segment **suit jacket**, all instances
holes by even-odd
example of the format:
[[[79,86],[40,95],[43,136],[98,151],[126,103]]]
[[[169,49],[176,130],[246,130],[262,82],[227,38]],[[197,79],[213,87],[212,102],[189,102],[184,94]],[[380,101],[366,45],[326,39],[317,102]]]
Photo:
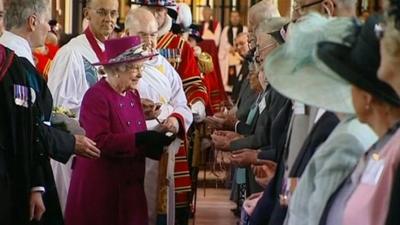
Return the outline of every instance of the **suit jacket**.
[[[62,160],[67,154],[62,151],[72,150],[68,147],[75,145],[73,136],[62,131],[50,132],[54,128],[44,127],[43,121],[50,119],[52,104],[50,93],[45,82],[27,59],[15,56],[11,51],[0,46],[0,55],[6,55],[5,63],[0,63],[0,91],[3,97],[0,102],[2,109],[0,113],[1,122],[0,133],[0,147],[3,154],[3,161],[7,163],[2,173],[5,182],[0,182],[1,188],[8,192],[8,199],[14,203],[4,208],[6,214],[9,209],[8,215],[0,216],[0,224],[29,224],[29,216],[28,201],[32,186],[45,186],[46,191],[43,195],[46,211],[40,224],[63,224],[62,216],[49,160],[49,155]],[[58,143],[59,139],[63,139],[63,143]],[[62,145],[62,149],[54,147]],[[4,206],[10,202],[2,202]]]
[[[230,147],[231,150],[238,150],[244,148],[250,148],[257,149],[263,146],[268,146],[271,144],[270,135],[272,121],[276,119],[276,117],[282,108],[289,100],[285,97],[280,94],[274,89],[271,87],[268,94],[266,95],[265,100],[266,107],[260,115],[257,121],[254,133],[244,138],[236,140],[231,142]]]
[[[331,112],[325,112],[313,127],[310,133],[306,139],[296,158],[295,162],[289,174],[289,177],[301,177],[302,174],[309,161],[315,152],[318,148],[329,136],[333,130],[339,122],[339,120],[335,114]],[[277,180],[275,190],[275,205],[271,214],[271,218],[268,224],[275,225],[283,224],[287,211],[287,207],[281,205],[279,201],[279,193],[281,189],[282,191],[283,180],[287,178],[284,175],[285,167],[280,166],[279,178]]]
[[[318,224],[324,209],[329,198],[343,181],[351,172],[361,156],[377,139],[376,134],[366,125],[362,124],[352,116],[339,123],[329,137],[320,147],[310,160],[300,179],[289,203],[288,221],[290,225],[296,224],[297,225],[305,224],[309,225]]]
[[[290,169],[289,177],[301,177],[302,174],[309,161],[315,152],[318,148],[328,137],[339,122],[338,117],[334,113],[330,112],[325,112],[313,127],[310,133],[306,139],[298,155],[297,156],[292,168]]]
[[[258,159],[273,160],[278,162],[275,175],[265,189],[262,198],[258,202],[256,207],[250,219],[250,224],[268,224],[277,199],[280,190],[278,190],[277,185],[280,184],[285,170],[284,164],[283,164],[281,159],[287,138],[290,118],[291,118],[293,112],[292,107],[292,103],[289,99],[278,115],[277,118],[271,126],[271,131],[270,135],[271,139],[271,146],[266,146],[260,149],[263,151],[258,155]]]
[[[233,86],[231,96],[233,103],[236,103],[239,97],[240,91],[241,93],[241,88],[244,82],[247,80],[249,72],[249,60],[245,59],[243,63],[237,79],[234,85]]]
[[[249,81],[248,79],[244,79],[242,86],[241,86],[239,95],[236,106],[237,106],[236,116],[238,120],[242,121],[246,121],[247,116],[253,103],[257,100],[258,93],[251,89],[250,86]]]

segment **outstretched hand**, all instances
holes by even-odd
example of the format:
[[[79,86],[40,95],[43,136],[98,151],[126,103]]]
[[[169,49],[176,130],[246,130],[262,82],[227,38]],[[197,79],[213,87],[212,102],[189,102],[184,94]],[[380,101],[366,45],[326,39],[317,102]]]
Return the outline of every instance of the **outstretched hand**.
[[[75,139],[75,154],[80,156],[88,158],[95,159],[100,157],[100,150],[96,147],[96,143],[90,139],[83,135],[74,135]]]

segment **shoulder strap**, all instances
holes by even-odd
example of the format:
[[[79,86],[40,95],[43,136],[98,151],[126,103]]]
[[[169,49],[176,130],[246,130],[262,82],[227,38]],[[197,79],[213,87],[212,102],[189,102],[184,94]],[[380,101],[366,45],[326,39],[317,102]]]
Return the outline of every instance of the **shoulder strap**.
[[[175,36],[173,33],[169,32],[162,37],[160,39],[158,42],[158,44],[157,48],[160,49],[167,48],[167,47],[172,41]]]

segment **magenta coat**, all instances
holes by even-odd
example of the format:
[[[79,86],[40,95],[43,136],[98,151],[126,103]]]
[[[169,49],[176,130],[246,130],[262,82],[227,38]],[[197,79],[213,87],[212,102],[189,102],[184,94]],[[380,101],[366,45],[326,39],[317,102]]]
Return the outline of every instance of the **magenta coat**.
[[[78,156],[74,164],[66,207],[65,218],[66,225],[147,225],[147,210],[144,189],[145,157],[143,152],[135,147],[135,133],[146,130],[145,121],[138,93],[127,92],[126,96],[122,96],[115,92],[103,78],[87,91],[83,99],[80,115],[80,122],[88,137],[94,140],[101,151],[101,157],[96,160],[85,159]]]

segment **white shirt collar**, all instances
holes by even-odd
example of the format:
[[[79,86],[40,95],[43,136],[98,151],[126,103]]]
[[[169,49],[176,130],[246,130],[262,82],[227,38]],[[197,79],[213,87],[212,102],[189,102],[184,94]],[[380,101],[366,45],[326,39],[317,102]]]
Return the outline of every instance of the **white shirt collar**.
[[[12,50],[16,53],[17,56],[26,58],[27,59],[31,62],[31,64],[35,66],[35,63],[33,57],[32,50],[30,46],[28,41],[22,37],[8,31],[7,32],[6,30],[0,38],[0,44],[2,44],[6,47]]]

